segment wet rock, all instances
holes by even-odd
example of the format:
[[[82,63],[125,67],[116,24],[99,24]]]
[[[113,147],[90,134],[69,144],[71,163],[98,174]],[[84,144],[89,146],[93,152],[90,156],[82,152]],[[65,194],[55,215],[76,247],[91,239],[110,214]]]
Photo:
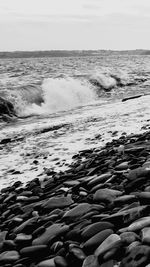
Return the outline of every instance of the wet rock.
[[[97,184],[105,182],[106,180],[112,176],[113,175],[109,172],[107,173],[106,173],[94,178],[90,181],[88,182],[87,186],[92,187],[96,185]]]
[[[150,227],[146,227],[142,229],[141,234],[142,243],[144,244],[148,244],[149,246],[150,242]]]
[[[97,257],[102,257],[104,254],[112,249],[117,248],[117,249],[121,247],[122,244],[121,239],[119,236],[120,235],[114,234],[112,234],[108,236],[100,245],[96,250],[94,253]]]
[[[147,263],[148,265],[150,258],[150,247],[146,246],[142,245],[144,246],[139,246],[135,247],[129,252],[126,254],[124,258],[121,262],[120,267],[139,267],[146,266]]]
[[[150,216],[146,216],[148,217],[144,217],[134,222],[130,225],[128,226],[127,230],[130,231],[134,231],[132,232],[140,230],[148,226],[150,226]]]
[[[14,233],[17,234],[22,232],[28,234],[32,233],[32,232],[34,229],[37,222],[38,218],[34,217],[35,218],[31,218],[24,222],[20,225],[14,229]]]
[[[83,263],[82,267],[100,267],[100,265],[98,261],[98,259],[95,255],[91,255],[87,257],[86,257]]]
[[[123,233],[122,234],[121,232],[120,237],[122,241],[125,245],[128,245],[140,239],[139,238],[139,237],[136,233],[132,232],[125,232]]]
[[[113,230],[109,229],[105,229],[107,230],[104,230],[99,233],[98,233],[91,238],[86,241],[83,246],[83,248],[86,253],[90,253],[94,252],[97,247],[110,235],[113,234]]]
[[[42,258],[42,257],[47,255],[48,249],[47,251],[47,246],[45,245],[40,245],[36,246],[32,246],[26,247],[21,249],[20,252],[19,252],[22,257],[26,257],[35,258],[35,260],[38,258]]]
[[[82,237],[84,241],[87,240],[96,234],[104,230],[109,229],[113,229],[114,227],[114,225],[108,222],[99,222],[91,224],[85,228],[81,234]]]
[[[38,263],[37,267],[56,267],[56,265],[54,259],[55,258],[53,258],[46,260],[42,261],[39,263]]]
[[[67,267],[68,265],[68,264],[65,258],[61,256],[57,256],[54,258],[54,262],[56,266],[57,267]]]
[[[114,201],[116,197],[120,196],[121,194],[122,196],[122,192],[117,190],[107,189],[107,188],[105,189],[100,189],[97,191],[96,192],[94,195],[93,200],[96,202],[101,202],[110,203]]]
[[[141,217],[148,212],[149,212],[149,206],[136,206],[138,207],[131,208],[121,211],[118,212],[112,215],[110,215],[106,217],[103,219],[102,220],[108,221],[112,223],[116,226],[121,227],[136,220]],[[128,231],[133,231],[130,229],[128,229]]]
[[[16,261],[20,258],[19,253],[17,251],[11,250],[13,251],[6,251],[0,254],[0,261],[1,265],[2,263],[4,264],[8,263],[12,263]]]
[[[74,203],[71,197],[72,196],[63,197],[59,196],[61,197],[54,197],[50,198],[47,202],[42,205],[42,208],[45,210],[51,210],[57,208],[62,208],[62,209],[69,206]]]
[[[92,205],[91,205],[87,203],[83,203],[79,204],[75,207],[68,211],[64,214],[63,219],[66,221],[71,221],[81,218],[81,216],[82,216],[88,212],[92,210]]]
[[[55,238],[64,234],[69,231],[69,226],[62,224],[54,224],[52,225],[47,228],[46,229],[44,233],[35,239],[33,240],[32,245],[46,245],[50,242],[54,242],[53,241]]]

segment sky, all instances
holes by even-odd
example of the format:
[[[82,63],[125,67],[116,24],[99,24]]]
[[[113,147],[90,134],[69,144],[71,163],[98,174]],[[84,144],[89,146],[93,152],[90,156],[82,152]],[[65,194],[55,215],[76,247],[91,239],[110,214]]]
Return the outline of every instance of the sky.
[[[63,50],[110,49],[115,50],[138,49],[150,49],[150,0],[0,0],[0,51],[33,50]]]

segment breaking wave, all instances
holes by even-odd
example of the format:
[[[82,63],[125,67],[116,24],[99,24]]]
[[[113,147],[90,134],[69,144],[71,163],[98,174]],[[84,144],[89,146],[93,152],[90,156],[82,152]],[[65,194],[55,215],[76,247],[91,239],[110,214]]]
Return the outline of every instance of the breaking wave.
[[[44,79],[43,84],[32,84],[24,86],[20,86],[19,88],[14,88],[5,92],[4,97],[13,104],[16,114],[21,117],[33,115],[49,114],[73,109],[84,105],[89,104],[98,99],[98,96],[102,96],[102,92],[106,92],[119,87],[134,85],[141,82],[145,82],[145,80],[136,78],[131,81],[128,76],[123,73],[116,74],[108,73],[97,73],[93,75],[81,75],[77,77],[70,77],[62,75],[58,76],[54,78],[50,78]]]

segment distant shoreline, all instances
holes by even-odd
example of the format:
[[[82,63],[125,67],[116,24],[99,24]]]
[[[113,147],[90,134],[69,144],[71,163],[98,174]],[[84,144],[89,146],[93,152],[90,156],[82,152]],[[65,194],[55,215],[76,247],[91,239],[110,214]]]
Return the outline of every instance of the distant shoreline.
[[[24,51],[0,52],[0,57],[1,59],[18,58],[31,58],[50,57],[76,57],[95,56],[99,56],[118,55],[150,55],[150,50],[146,50],[139,49],[135,50],[120,50],[122,51],[116,50],[62,50],[36,51]]]

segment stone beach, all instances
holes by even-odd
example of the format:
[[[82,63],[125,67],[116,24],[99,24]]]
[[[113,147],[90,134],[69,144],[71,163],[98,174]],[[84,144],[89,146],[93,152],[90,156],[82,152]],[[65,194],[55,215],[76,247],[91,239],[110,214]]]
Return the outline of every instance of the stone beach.
[[[140,267],[149,266],[150,262],[150,131],[139,134],[135,134],[129,135],[123,134],[119,139],[115,139],[101,148],[90,149],[84,150],[73,156],[72,163],[67,171],[56,173],[47,172],[47,177],[43,179],[37,178],[29,182],[25,185],[18,181],[11,186],[2,189],[0,196],[0,266],[11,267],[115,267]]]

